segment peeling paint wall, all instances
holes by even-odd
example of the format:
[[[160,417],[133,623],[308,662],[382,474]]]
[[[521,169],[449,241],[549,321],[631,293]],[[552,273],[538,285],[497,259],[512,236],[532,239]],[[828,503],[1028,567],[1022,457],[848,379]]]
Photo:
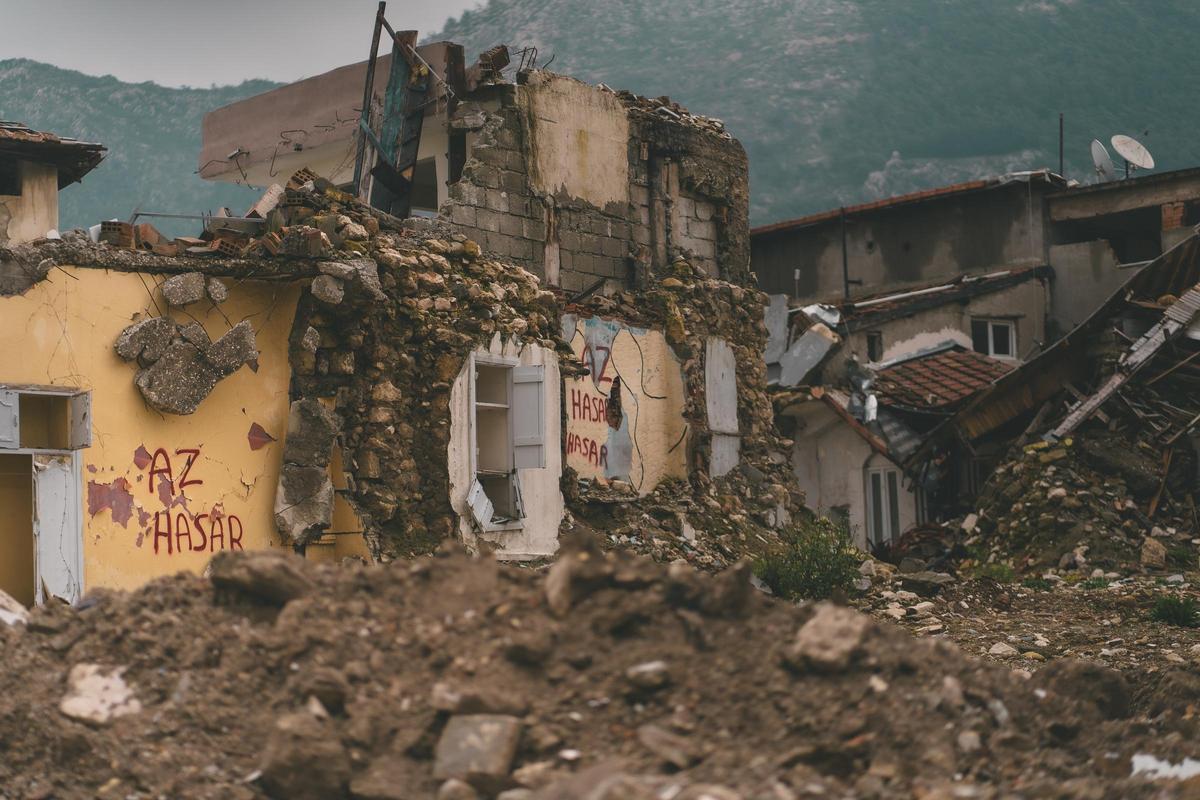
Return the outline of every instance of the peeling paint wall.
[[[531,74],[528,86],[528,110],[532,157],[530,165],[530,178],[535,190],[552,195],[562,193],[581,199],[601,208],[610,203],[626,204],[629,200],[629,168],[628,151],[630,130],[625,107],[616,96],[567,77],[541,72]]]
[[[0,195],[0,243],[16,244],[29,241],[44,236],[49,230],[58,228],[58,186],[57,169],[52,166],[22,161],[18,163],[22,194],[18,197]]]
[[[0,382],[50,384],[92,390],[93,445],[82,452],[84,589],[101,586],[131,588],[159,575],[202,569],[216,549],[254,549],[279,545],[273,521],[273,505],[289,405],[288,338],[300,290],[294,285],[241,282],[231,287],[229,300],[217,308],[205,301],[187,309],[215,339],[240,320],[249,320],[256,332],[259,352],[257,373],[247,365],[221,382],[191,416],[162,415],[147,407],[135,386],[129,366],[115,355],[112,342],[138,315],[153,314],[159,276],[67,267],[55,270],[24,294],[0,300]],[[254,449],[249,434],[254,423],[276,438]]]
[[[584,377],[567,379],[563,385],[567,424],[566,461],[581,477],[627,480],[641,495],[652,491],[665,477],[687,478],[687,461],[690,429],[684,415],[685,395],[681,364],[661,331],[637,328],[599,317],[580,318],[565,314],[563,322],[563,337],[589,372]],[[619,403],[614,402],[614,387],[620,385]]]
[[[827,382],[834,382],[843,375],[846,359],[854,352],[863,363],[867,361],[867,332],[880,331],[883,335],[883,361],[895,359],[947,341],[955,341],[968,349],[972,347],[971,318],[1005,319],[1015,323],[1018,355],[1024,360],[1039,352],[1039,344],[1047,341],[1046,325],[1049,307],[1049,289],[1040,280],[1029,280],[1016,286],[970,299],[964,303],[949,304],[876,325],[864,324],[852,331],[843,344],[822,369],[822,374]]]
[[[520,366],[544,366],[543,389],[545,467],[518,470],[525,517],[519,530],[478,533],[473,526],[467,498],[473,479],[470,452],[471,439],[470,358],[453,383],[450,398],[450,436],[447,451],[450,482],[450,503],[458,519],[459,532],[465,542],[475,544],[481,540],[491,543],[500,558],[517,559],[552,555],[557,551],[559,526],[564,512],[564,501],[560,487],[562,469],[560,405],[561,382],[557,354],[552,350],[532,344],[520,347],[510,340],[502,344],[498,335],[484,353],[518,360]]]

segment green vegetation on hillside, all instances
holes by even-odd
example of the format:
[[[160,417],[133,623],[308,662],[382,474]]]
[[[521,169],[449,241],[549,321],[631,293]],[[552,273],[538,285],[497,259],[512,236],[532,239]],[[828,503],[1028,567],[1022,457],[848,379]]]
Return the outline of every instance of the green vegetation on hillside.
[[[1200,51],[1191,40],[1200,23],[1200,4],[1179,0],[1140,4],[1109,0],[664,0],[491,0],[426,37],[464,42],[469,58],[497,43],[538,47],[539,62],[566,74],[653,96],[667,94],[699,113],[721,118],[746,147],[751,160],[752,219],[756,224],[1004,171],[1058,166],[1058,112],[1066,113],[1066,163],[1069,177],[1092,181],[1088,142],[1122,132],[1144,139],[1163,170],[1200,164],[1189,80],[1200,71]],[[141,209],[192,213],[225,205],[242,210],[255,195],[251,189],[201,181],[195,174],[203,112],[273,87],[266,80],[208,89],[175,89],[88,76],[27,60],[0,61],[0,117],[107,144],[113,153],[95,174],[62,194],[63,226],[80,225]]]
[[[175,213],[198,213],[229,205],[239,214],[262,193],[242,186],[204,181],[195,174],[200,147],[201,118],[207,111],[274,87],[274,83],[259,80],[242,82],[239,86],[201,89],[163,87],[149,82],[129,85],[111,76],[95,77],[24,59],[0,60],[0,119],[21,121],[37,129],[107,145],[109,152],[102,164],[79,184],[68,187],[60,194],[60,227],[85,227],[106,218],[127,218],[135,209]],[[197,232],[200,223],[155,221],[165,232]]]

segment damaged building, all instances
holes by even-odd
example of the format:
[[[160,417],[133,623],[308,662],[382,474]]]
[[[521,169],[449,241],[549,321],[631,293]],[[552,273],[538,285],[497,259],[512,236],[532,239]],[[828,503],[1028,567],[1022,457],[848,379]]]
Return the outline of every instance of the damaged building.
[[[48,132],[36,131],[21,123],[0,121],[0,244],[26,242],[58,229],[58,191],[78,181],[98,165],[105,155],[105,149],[101,144],[78,141]]]
[[[815,508],[845,518],[862,546],[878,546],[914,525],[961,513],[1003,455],[987,445],[915,472],[905,466],[930,433],[979,392],[1074,329],[1134,275],[1193,232],[1200,194],[1196,170],[1187,169],[1083,187],[1043,169],[933,189],[756,228],[752,233],[752,263],[760,287],[771,293],[766,319],[770,337],[765,356],[782,426],[795,440],[793,464]]]
[[[6,537],[26,548],[0,587],[28,602],[51,594],[74,600],[85,586],[128,586],[178,569],[200,569],[215,550],[290,547],[322,561],[350,557],[385,560],[432,550],[449,538],[494,548],[500,558],[527,559],[553,555],[563,528],[609,526],[620,541],[664,557],[684,556],[717,567],[768,541],[803,508],[765,389],[763,295],[750,284],[746,155],[720,122],[692,114],[667,98],[649,99],[529,68],[502,73],[500,50],[465,68],[458,46],[408,47],[397,34],[395,53],[407,54],[405,86],[427,73],[440,96],[401,120],[421,130],[414,164],[434,163],[436,191],[422,200],[420,170],[408,170],[407,196],[377,184],[389,122],[388,61],[379,58],[373,124],[361,177],[329,160],[356,153],[356,135],[333,122],[356,107],[368,66],[348,67],[214,111],[205,121],[201,173],[267,184],[262,199],[240,216],[228,211],[205,217],[200,236],[170,239],[136,219],[0,250],[4,269],[33,275],[0,299],[5,338],[32,356],[7,370],[15,439],[1,445],[32,461],[33,496],[52,489],[71,512],[51,531],[40,501]],[[304,115],[314,138],[281,147],[278,133],[290,113]],[[84,396],[88,437],[61,419],[79,407]],[[50,458],[62,463],[59,478],[44,481],[37,465]],[[66,564],[50,564],[49,552],[72,554]],[[257,121],[272,117],[270,137]]]

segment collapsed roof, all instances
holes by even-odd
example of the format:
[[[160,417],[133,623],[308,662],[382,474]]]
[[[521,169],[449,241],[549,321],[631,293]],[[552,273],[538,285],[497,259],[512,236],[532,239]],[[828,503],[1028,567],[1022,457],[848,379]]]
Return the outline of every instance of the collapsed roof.
[[[106,148],[98,143],[84,142],[47,132],[37,131],[20,122],[0,121],[0,158],[7,157],[55,166],[58,171],[58,184],[60,189],[79,181],[99,164],[106,154]]]

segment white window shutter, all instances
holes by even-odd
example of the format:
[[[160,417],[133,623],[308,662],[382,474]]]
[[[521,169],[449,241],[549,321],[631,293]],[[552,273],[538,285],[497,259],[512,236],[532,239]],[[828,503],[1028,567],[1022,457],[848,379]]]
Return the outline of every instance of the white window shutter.
[[[525,469],[544,468],[545,462],[544,367],[539,365],[533,366],[514,367],[512,371],[512,400],[510,409],[513,437],[513,465],[515,469]]]
[[[19,405],[19,392],[11,390],[0,390],[0,449],[16,449],[20,447]]]
[[[70,410],[70,423],[68,447],[72,449],[79,449],[89,447],[92,443],[91,416],[91,392],[82,392],[69,398]]]
[[[482,485],[478,479],[473,479],[468,495],[467,501],[474,519],[480,529],[490,525],[494,516],[494,509],[492,501],[487,495]]]

